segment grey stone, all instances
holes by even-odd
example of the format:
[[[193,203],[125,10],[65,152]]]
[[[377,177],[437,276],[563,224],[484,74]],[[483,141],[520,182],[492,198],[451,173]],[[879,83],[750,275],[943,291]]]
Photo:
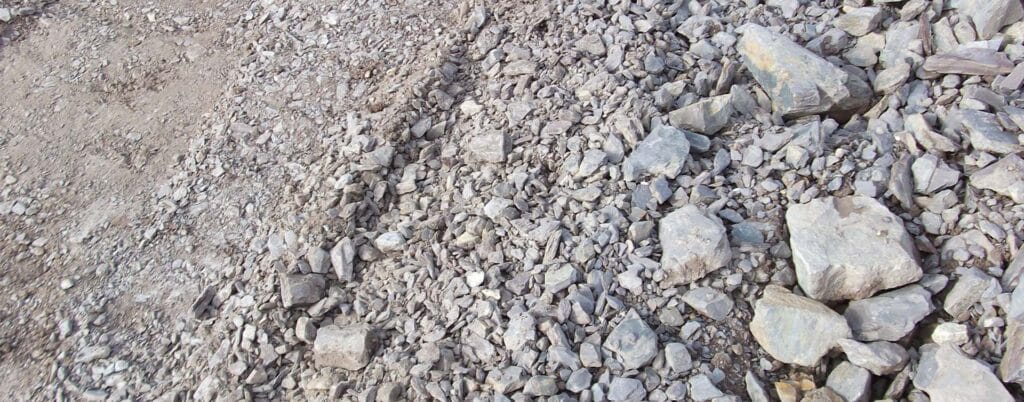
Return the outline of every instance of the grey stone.
[[[904,127],[912,133],[919,144],[929,151],[938,152],[955,152],[959,149],[959,145],[952,140],[932,130],[930,126],[922,114],[912,114],[904,117]]]
[[[844,361],[837,365],[829,374],[826,381],[826,386],[833,390],[841,396],[848,402],[868,402],[871,398],[871,374],[865,369]]]
[[[729,120],[734,111],[731,105],[731,95],[721,95],[701,100],[670,112],[669,117],[670,122],[674,126],[708,135],[713,135],[728,125]]]
[[[373,355],[376,344],[375,336],[369,327],[365,325],[356,325],[344,326],[328,325],[318,329],[313,348],[315,361],[322,366],[343,368],[352,371],[361,369],[369,363]]]
[[[689,394],[692,399],[696,401],[705,401],[714,399],[726,395],[718,388],[717,388],[707,375],[699,374],[692,377],[688,380],[689,388]]]
[[[587,53],[592,56],[602,56],[606,54],[606,47],[600,35],[596,34],[588,34],[577,40],[575,44],[576,49]]]
[[[1009,154],[998,161],[972,174],[969,181],[971,185],[977,188],[991,190],[1001,195],[1009,197],[1016,203],[1024,203],[1024,160],[1015,154]]]
[[[591,343],[583,343],[580,348],[580,360],[584,367],[590,367],[592,368],[601,367],[603,366],[600,348],[596,345]]]
[[[307,249],[306,258],[307,262],[310,266],[311,271],[318,274],[324,274],[328,273],[331,267],[330,257],[327,251],[317,246],[311,246]]]
[[[961,109],[956,113],[967,133],[971,144],[976,150],[1001,154],[1007,154],[1020,151],[1022,148],[1018,141],[1016,136],[1004,131],[993,114],[972,110]]]
[[[1006,345],[998,369],[999,375],[1003,382],[1009,383],[1011,382],[1024,385],[1024,322],[1016,320],[1009,320],[1004,332],[1004,339],[1006,339]]]
[[[592,376],[588,369],[584,368],[580,368],[573,372],[566,381],[566,389],[571,392],[580,392],[591,387],[592,380]]]
[[[627,370],[636,369],[644,366],[651,362],[658,353],[657,337],[653,331],[634,310],[630,310],[622,321],[612,330],[604,344],[604,348],[614,353],[618,359]]]
[[[812,299],[794,295],[784,288],[774,285],[769,285],[755,305],[754,316],[750,324],[751,333],[764,350],[776,359],[786,363],[804,366],[815,366],[823,355],[836,346],[839,339],[849,338],[852,334],[844,318],[826,306]]]
[[[923,66],[924,70],[934,73],[943,74],[984,75],[1000,75],[1012,72],[1014,66],[1006,54],[983,48],[970,47],[960,49],[950,52],[935,54],[925,59]]]
[[[283,306],[286,308],[309,305],[320,301],[324,296],[326,283],[322,275],[314,274],[283,274],[280,276],[281,284],[281,297]]]
[[[701,314],[710,318],[716,321],[720,321],[724,320],[732,309],[734,304],[731,297],[720,291],[709,287],[699,287],[688,291],[683,295],[682,300]]]
[[[965,344],[969,341],[969,335],[967,326],[963,324],[948,322],[936,325],[930,337],[933,342],[939,344],[949,343],[957,346]]]
[[[895,65],[879,72],[875,78],[874,85],[875,92],[880,93],[893,93],[903,85],[911,75],[911,66],[906,63],[899,63]]]
[[[863,36],[875,30],[882,20],[883,13],[880,7],[861,7],[853,9],[838,17],[833,21],[833,25],[854,36]]]
[[[919,285],[914,284],[902,288],[876,295],[870,298],[850,302],[844,315],[853,332],[855,339],[862,341],[897,341],[913,331],[917,323],[936,309],[931,300],[931,293]]]
[[[508,143],[508,139],[505,133],[498,131],[492,131],[487,133],[478,135],[470,138],[466,146],[466,149],[471,160],[488,163],[504,163],[507,157]]]
[[[800,402],[846,402],[843,397],[831,389],[825,387],[814,389],[804,394]]]
[[[356,254],[354,244],[350,238],[346,237],[336,243],[334,247],[330,250],[330,260],[334,270],[339,280],[346,282],[354,280],[354,265]]]
[[[403,251],[406,241],[402,233],[395,231],[387,232],[381,234],[374,239],[374,246],[382,252],[387,253]]]
[[[748,24],[743,27],[743,35],[738,44],[737,50],[743,58],[744,64],[754,77],[770,96],[774,110],[785,117],[796,117],[824,113],[846,115],[868,106],[873,91],[863,80],[848,73],[785,37],[758,25]]]
[[[666,390],[666,395],[670,400],[675,401],[682,401],[686,396],[688,391],[687,384],[680,381],[675,381],[670,384]]]
[[[955,3],[961,14],[970,18],[980,39],[985,40],[990,39],[1004,27],[1021,20],[1024,15],[1024,9],[1019,1],[1015,0],[960,0]]]
[[[678,373],[683,373],[687,372],[693,368],[693,364],[692,359],[685,345],[681,343],[668,343],[665,348],[665,353],[666,363],[673,372]]]
[[[636,379],[621,377],[614,377],[610,383],[607,397],[609,401],[618,402],[636,402],[643,401],[647,395],[646,389],[644,387],[642,382]]]
[[[637,146],[624,162],[623,167],[623,174],[625,179],[630,181],[653,176],[664,176],[673,180],[680,172],[689,154],[690,145],[683,132],[670,126],[662,125],[657,127],[641,142]]]
[[[1024,322],[1024,286],[1017,285],[1013,292],[1011,294],[1009,306],[1006,307],[1007,319]]]
[[[913,380],[914,386],[928,394],[932,402],[966,402],[983,400],[987,402],[1008,402],[1014,400],[995,374],[985,365],[962,354],[957,347],[949,344],[927,344],[919,348],[921,356]]]
[[[488,374],[484,382],[490,386],[493,390],[499,394],[511,393],[523,388],[527,380],[525,370],[517,365],[491,370]]]
[[[885,32],[883,46],[878,57],[882,68],[889,68],[899,64],[907,63],[913,65],[920,65],[922,58],[919,54],[923,54],[920,42],[920,23],[916,21],[903,22],[899,21],[888,26]]]
[[[915,160],[910,168],[913,173],[913,182],[915,191],[922,194],[930,194],[941,189],[954,186],[959,180],[959,172],[950,167],[930,153],[925,153],[922,157]]]
[[[744,382],[748,397],[753,402],[770,402],[768,394],[760,380],[751,372],[747,371],[744,377]]]
[[[960,275],[952,288],[947,294],[943,304],[944,310],[957,321],[962,321],[966,319],[970,308],[983,300],[993,298],[1001,292],[1001,286],[999,281],[976,268],[958,270]]]
[[[897,344],[884,341],[862,343],[848,339],[839,339],[838,343],[851,363],[864,368],[876,375],[889,375],[901,370],[907,363],[909,355],[905,349]]]
[[[577,179],[587,178],[597,171],[600,167],[604,165],[607,159],[607,153],[602,150],[596,149],[591,149],[584,152],[584,156],[574,176]]]
[[[827,197],[813,200],[809,203],[790,206],[786,213],[786,221],[790,234],[790,245],[799,284],[807,295],[818,300],[854,300],[869,297],[878,291],[901,286],[919,279],[923,273],[916,260],[916,250],[912,240],[905,230],[901,220],[875,199],[861,196],[851,196],[840,198]]]
[[[503,342],[507,350],[513,352],[521,350],[527,343],[536,339],[536,333],[535,328],[536,322],[533,316],[528,313],[518,313],[515,317],[511,317],[508,326],[503,335]]]
[[[548,396],[555,395],[558,391],[557,381],[555,377],[541,375],[539,376],[534,376],[527,380],[523,388],[524,394],[532,396]]]
[[[549,269],[545,272],[544,281],[545,291],[551,293],[556,293],[567,288],[578,281],[580,277],[579,273],[571,264],[563,264],[556,268]]]
[[[731,251],[725,229],[718,217],[706,215],[696,205],[688,204],[663,217],[659,222],[659,237],[662,247],[661,267],[667,276],[660,285],[664,287],[681,284],[688,284],[702,278],[709,273],[728,265],[731,260]]]

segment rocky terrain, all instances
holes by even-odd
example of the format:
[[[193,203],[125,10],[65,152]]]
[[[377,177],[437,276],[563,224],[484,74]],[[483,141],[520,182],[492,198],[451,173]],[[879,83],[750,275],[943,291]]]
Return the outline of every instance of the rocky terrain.
[[[1024,8],[1018,0],[695,0],[435,1],[163,0],[150,2],[0,1],[0,158],[0,344],[0,394],[5,400],[618,401],[1010,401],[1024,399],[1024,206]]]

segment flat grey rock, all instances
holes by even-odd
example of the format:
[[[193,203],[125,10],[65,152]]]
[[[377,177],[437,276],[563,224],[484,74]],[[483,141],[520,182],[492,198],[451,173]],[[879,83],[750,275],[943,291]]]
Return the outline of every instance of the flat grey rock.
[[[608,395],[607,396],[609,401],[620,402],[637,402],[645,400],[647,393],[641,381],[632,378],[618,377],[614,377],[609,385]]]
[[[905,349],[897,344],[884,341],[862,343],[848,339],[840,339],[838,343],[850,362],[866,369],[877,375],[889,375],[901,370],[907,363],[909,355]]]
[[[653,331],[634,310],[630,310],[622,321],[612,330],[604,344],[604,348],[614,353],[617,358],[627,370],[637,369],[650,363],[658,353],[657,335]]]
[[[790,206],[786,213],[786,221],[790,234],[790,245],[799,284],[807,295],[818,300],[854,300],[868,297],[879,291],[904,285],[918,280],[923,275],[916,258],[916,249],[901,220],[875,199],[861,196],[851,196],[840,198],[826,197]]]
[[[845,361],[837,365],[829,374],[826,381],[826,386],[833,390],[841,396],[848,402],[867,402],[871,400],[871,375],[868,370]]]
[[[493,131],[470,138],[466,146],[466,150],[471,160],[490,163],[504,163],[506,159],[508,147],[508,140],[507,136],[504,132],[496,131]]]
[[[326,283],[322,275],[316,274],[283,274],[280,276],[281,286],[281,293],[282,305],[286,308],[309,305],[317,302],[324,297]]]
[[[581,368],[574,371],[573,372],[566,381],[566,389],[571,392],[580,392],[589,388],[592,383],[592,376],[589,370],[585,368]]]
[[[523,368],[516,366],[510,366],[491,370],[486,377],[485,382],[488,385],[496,392],[500,394],[505,394],[514,392],[524,387],[527,380],[526,373]]]
[[[957,347],[949,344],[926,344],[919,349],[921,356],[913,380],[914,386],[928,394],[931,402],[970,402],[983,400],[987,402],[1009,402],[1014,400],[1005,387],[987,366],[962,354]]]
[[[785,37],[758,25],[748,24],[743,26],[743,34],[736,49],[743,58],[743,63],[762,87],[768,92],[774,110],[785,117],[797,117],[823,113],[848,114],[868,106],[873,92],[868,84]]]
[[[688,382],[689,386],[689,394],[692,399],[696,401],[706,401],[721,397],[725,395],[710,379],[707,375],[699,374],[690,378]]]
[[[685,345],[681,343],[670,343],[665,345],[665,355],[666,363],[673,372],[678,373],[683,373],[687,372],[693,368],[693,364],[692,359]]]
[[[663,217],[659,222],[659,237],[662,247],[661,267],[668,277],[661,283],[662,287],[683,284],[688,284],[702,278],[709,273],[728,265],[731,260],[731,251],[725,229],[718,217],[707,215],[694,205],[688,204]]]
[[[1006,339],[1005,349],[1002,356],[998,369],[998,373],[1003,382],[1024,385],[1024,322],[1017,320],[1008,320],[1004,333],[1004,339]]]
[[[956,320],[961,321],[966,319],[971,307],[984,299],[990,299],[1001,293],[1001,286],[998,280],[974,267],[960,270],[959,275],[951,290],[947,293],[943,303],[943,309]]]
[[[731,95],[720,95],[714,97],[703,99],[694,103],[675,110],[669,113],[669,119],[672,125],[684,129],[707,135],[713,135],[728,125],[730,116],[734,113],[731,104]]]
[[[924,70],[934,73],[945,74],[980,75],[999,75],[1011,73],[1014,67],[1006,54],[985,48],[963,48],[951,52],[935,54],[926,58],[923,65]]]
[[[855,339],[862,341],[897,341],[907,335],[914,330],[918,322],[930,314],[935,308],[931,299],[931,293],[916,283],[902,288],[878,294],[870,298],[850,302],[843,315],[852,329]]]
[[[650,134],[640,143],[626,159],[623,164],[623,174],[625,179],[631,181],[649,177],[663,176],[669,179],[673,179],[678,176],[689,154],[690,145],[683,132],[673,127],[666,125],[661,125],[652,130]]]
[[[956,112],[969,138],[972,147],[977,150],[999,154],[1008,154],[1023,150],[1015,135],[1004,131],[996,119],[995,115],[979,111],[962,109]]]
[[[507,350],[512,352],[520,350],[529,342],[536,339],[536,332],[535,328],[536,322],[533,316],[528,313],[520,313],[510,319],[508,326],[503,335],[503,342]]]
[[[915,191],[920,194],[931,194],[943,189],[955,186],[959,182],[960,172],[948,165],[933,154],[925,154],[915,160],[912,166],[912,170],[914,177],[915,187]]]
[[[344,326],[328,325],[318,329],[313,348],[314,358],[321,366],[341,368],[352,371],[361,369],[369,363],[374,353],[376,340],[370,328],[364,325],[356,325]]]
[[[863,36],[871,32],[877,28],[881,21],[884,14],[880,7],[861,7],[852,9],[845,13],[839,16],[833,21],[833,25],[854,36]]]
[[[795,295],[784,288],[770,284],[765,290],[761,299],[755,303],[754,316],[750,324],[751,333],[764,350],[776,359],[786,363],[810,367],[816,365],[821,358],[837,345],[838,340],[851,337],[852,333],[844,318],[826,306],[812,299]]]
[[[991,190],[1001,195],[1008,197],[1017,203],[1024,203],[1024,160],[1015,154],[1009,154],[998,161],[974,173],[970,177],[970,185],[977,188]]]
[[[699,287],[688,291],[682,296],[682,300],[701,314],[710,318],[716,321],[721,321],[727,318],[730,311],[732,310],[734,303],[729,295],[715,289],[708,287]]]
[[[558,391],[558,387],[556,377],[541,375],[539,376],[534,376],[528,379],[524,385],[523,389],[523,393],[530,396],[548,396],[555,395]]]
[[[1009,25],[1021,20],[1024,15],[1024,9],[1019,1],[1013,0],[960,0],[955,3],[961,14],[970,18],[980,39],[990,39],[1001,30],[1004,26]]]

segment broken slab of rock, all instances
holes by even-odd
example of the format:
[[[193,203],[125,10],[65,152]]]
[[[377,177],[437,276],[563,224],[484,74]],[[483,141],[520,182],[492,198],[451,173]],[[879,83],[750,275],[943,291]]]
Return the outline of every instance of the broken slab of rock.
[[[702,278],[708,274],[729,264],[732,255],[725,228],[717,216],[710,216],[703,212],[696,205],[688,204],[663,217],[659,222],[659,239],[662,246],[661,269],[666,273],[666,279],[661,282],[662,287],[691,283]]]
[[[682,297],[683,301],[690,306],[703,315],[718,321],[724,320],[732,309],[734,305],[733,299],[721,291],[708,287],[700,287],[687,291]]]
[[[989,113],[973,110],[965,110],[961,109],[955,112],[967,134],[971,144],[976,150],[1001,154],[1007,154],[1020,151],[1021,147],[1016,136],[1003,130],[995,115]]]
[[[963,48],[951,52],[936,54],[926,58],[923,65],[924,70],[934,73],[943,74],[986,75],[1001,75],[1011,73],[1014,66],[1005,53],[983,48]]]
[[[844,361],[835,367],[829,374],[826,381],[826,386],[833,390],[841,396],[848,402],[866,402],[870,400],[871,394],[871,374],[865,369]]]
[[[731,103],[731,95],[721,95],[701,100],[673,111],[669,113],[669,121],[674,126],[708,135],[713,135],[728,125],[730,116],[734,113]]]
[[[882,20],[884,15],[882,9],[878,7],[861,7],[852,9],[836,18],[833,22],[833,25],[854,36],[864,36],[876,29]]]
[[[962,321],[968,318],[970,308],[983,300],[995,298],[1002,290],[999,281],[977,268],[972,267],[958,270],[959,277],[945,297],[942,308],[957,321]]]
[[[324,295],[326,284],[325,280],[322,275],[316,274],[283,274],[280,276],[281,284],[281,297],[283,306],[286,308],[309,305],[318,302]]]
[[[1001,195],[1009,197],[1016,203],[1024,203],[1024,160],[1015,154],[1009,154],[998,161],[974,173],[970,177],[970,185],[977,188],[991,190]]]
[[[623,169],[624,178],[629,181],[637,180],[646,177],[664,176],[668,179],[673,179],[678,176],[689,154],[690,145],[684,132],[667,125],[660,125],[651,131],[649,135],[641,142],[637,146],[624,162]]]
[[[862,341],[897,341],[907,335],[915,329],[916,324],[936,309],[931,300],[931,293],[919,285],[913,284],[906,287],[887,292],[881,293],[869,298],[850,302],[844,315],[853,332],[855,339]]]
[[[658,353],[657,337],[653,330],[646,324],[636,311],[630,310],[622,321],[612,330],[604,344],[604,348],[614,353],[625,369],[630,370],[645,366],[651,362]]]
[[[904,285],[919,280],[923,272],[917,262],[913,241],[905,230],[901,220],[875,199],[861,196],[819,198],[805,204],[792,205],[786,212],[786,221],[790,234],[790,244],[798,282],[807,295],[818,300],[854,300],[866,298],[879,291]]]
[[[353,241],[350,238],[346,237],[336,243],[334,247],[330,250],[330,261],[337,276],[341,280],[346,282],[354,280],[354,265],[356,253]]]
[[[913,380],[914,386],[924,391],[933,402],[959,402],[976,401],[1007,402],[1015,400],[989,367],[962,354],[958,347],[948,344],[927,344],[919,348],[921,356]]]
[[[1007,383],[1014,382],[1018,384],[1024,385],[1024,323],[1016,320],[1009,320],[1004,333],[1004,339],[1006,339],[1006,346],[998,370],[999,375],[1002,380]]]
[[[494,163],[505,163],[508,147],[508,137],[503,132],[497,131],[491,131],[491,132],[483,134],[470,138],[466,146],[470,159],[481,162]]]
[[[905,349],[897,344],[883,341],[863,343],[848,339],[840,339],[838,343],[850,362],[871,371],[873,374],[882,376],[892,374],[902,369],[909,359],[909,355]]]
[[[844,318],[823,304],[811,299],[793,294],[786,289],[775,285],[769,285],[755,305],[754,316],[750,324],[751,333],[764,350],[777,360],[787,363],[810,367],[816,365],[821,358],[837,345],[838,340],[848,338],[853,335]]]
[[[990,39],[1004,27],[1021,20],[1024,15],[1024,11],[1019,0],[962,0],[954,2],[961,15],[968,17],[973,24],[979,38],[985,40]]]
[[[872,96],[872,88],[860,78],[852,75],[787,38],[758,25],[748,24],[742,27],[743,33],[737,49],[743,59],[744,64],[756,80],[769,94],[774,110],[787,118],[826,113],[834,114],[842,118],[868,106]]]
[[[369,363],[373,355],[376,341],[373,333],[367,325],[354,325],[346,326],[328,325],[318,329],[313,348],[314,357],[317,363],[323,366],[342,368],[348,370],[360,370]]]

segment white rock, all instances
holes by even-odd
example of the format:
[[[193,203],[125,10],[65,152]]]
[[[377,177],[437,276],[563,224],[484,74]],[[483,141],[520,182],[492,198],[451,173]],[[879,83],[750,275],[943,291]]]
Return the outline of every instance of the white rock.
[[[844,318],[824,305],[811,299],[795,295],[784,288],[770,284],[765,290],[761,299],[756,302],[754,316],[750,324],[750,329],[755,339],[770,355],[783,362],[805,366],[815,366],[828,351],[837,345],[838,340],[851,337],[852,333]]]

